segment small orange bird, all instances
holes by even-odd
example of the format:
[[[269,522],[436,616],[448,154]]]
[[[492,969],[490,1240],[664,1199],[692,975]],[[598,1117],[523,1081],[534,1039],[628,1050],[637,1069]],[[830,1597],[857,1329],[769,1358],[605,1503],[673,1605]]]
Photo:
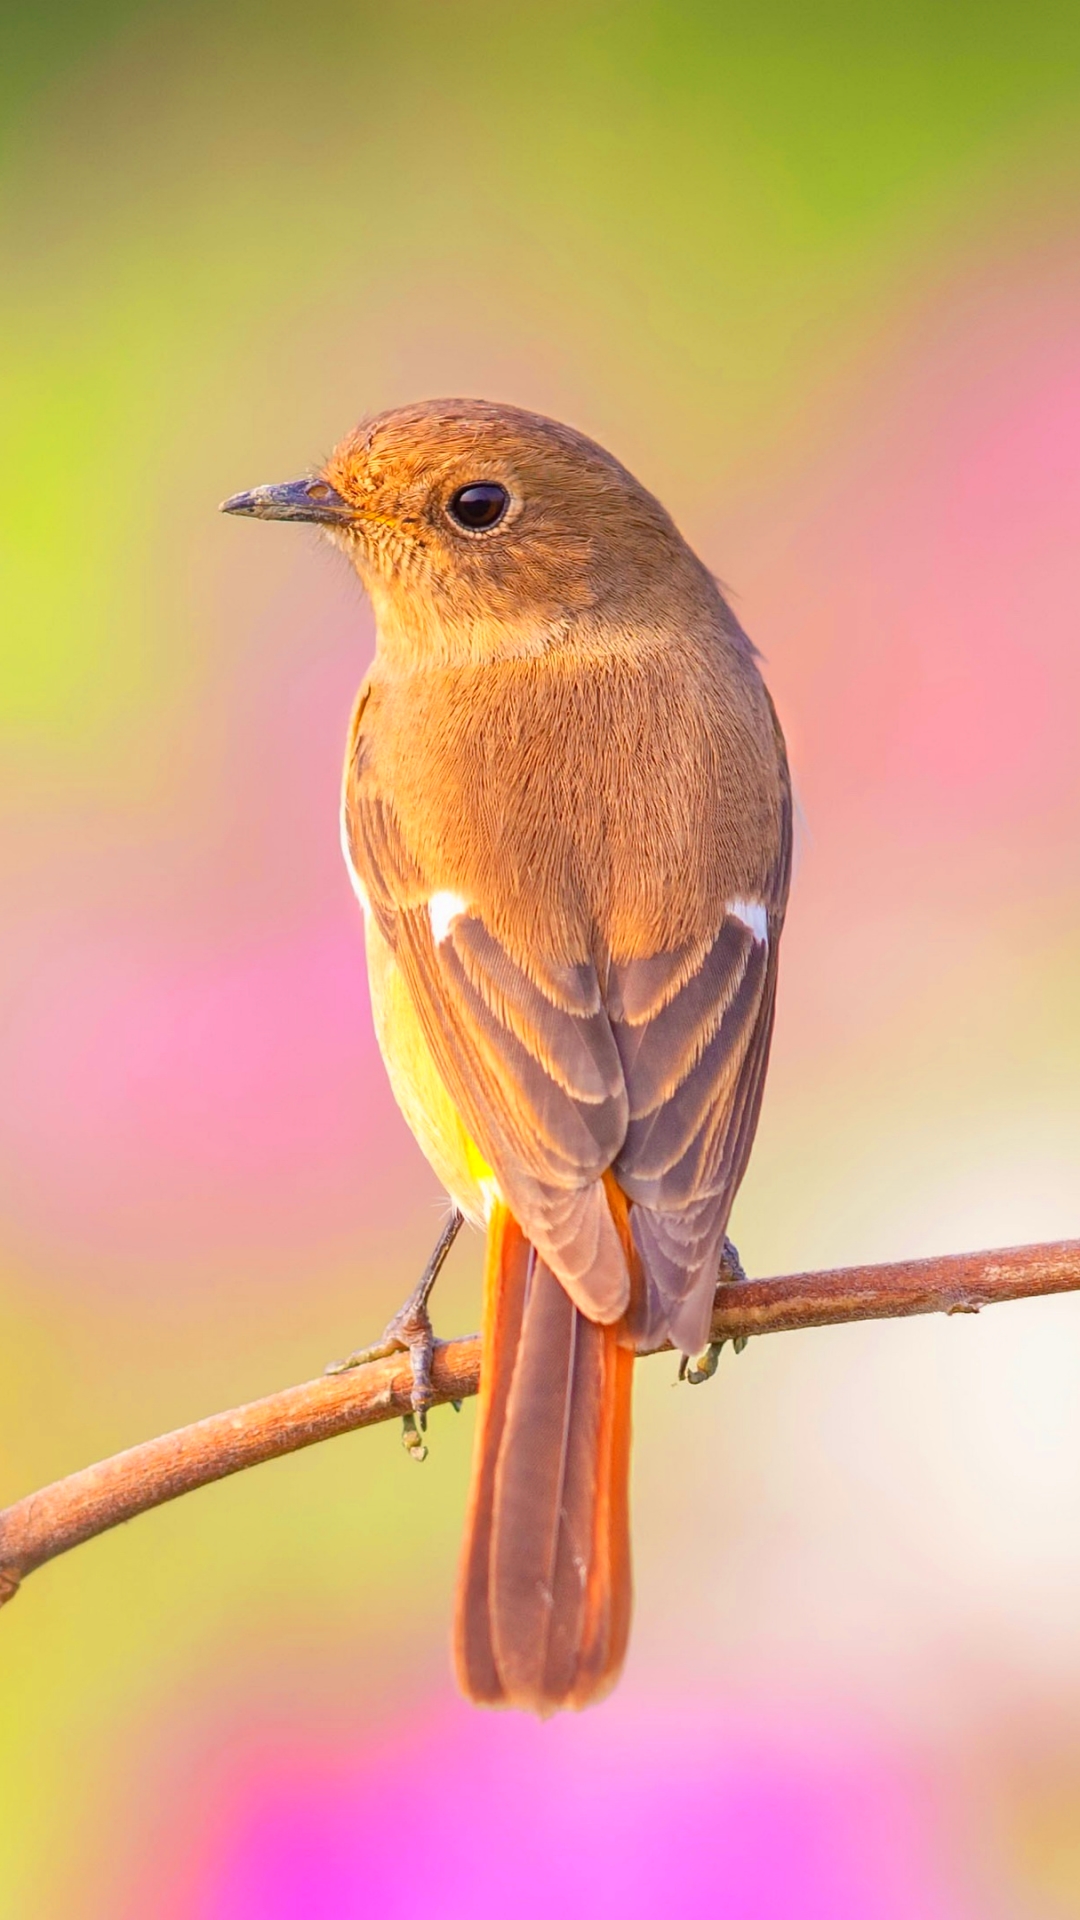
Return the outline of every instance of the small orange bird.
[[[706,1345],[728,1216],[755,1134],[772,1027],[777,958],[791,863],[791,798],[783,739],[751,645],[712,578],[658,502],[612,456],[574,429],[514,407],[470,399],[413,404],[361,423],[315,477],[233,497],[226,512],[320,523],[355,566],[376,610],[377,651],[350,724],[342,809],[344,851],[364,910],[375,1028],[396,1098],[420,1145],[464,1217],[487,1230],[481,1396],[453,1643],[460,1686],[473,1701],[549,1711],[598,1699],[615,1683],[624,1658],[631,1607],[628,1489],[632,1359],[669,1341],[687,1355]]]

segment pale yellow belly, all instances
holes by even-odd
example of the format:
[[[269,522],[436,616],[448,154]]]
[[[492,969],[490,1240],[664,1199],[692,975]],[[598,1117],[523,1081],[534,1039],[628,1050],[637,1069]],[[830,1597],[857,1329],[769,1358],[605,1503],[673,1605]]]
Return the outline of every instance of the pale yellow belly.
[[[491,1171],[469,1137],[437,1071],[400,969],[372,917],[364,916],[370,990],[376,1034],[395,1098],[419,1146],[456,1205],[475,1226],[484,1225],[492,1193]]]

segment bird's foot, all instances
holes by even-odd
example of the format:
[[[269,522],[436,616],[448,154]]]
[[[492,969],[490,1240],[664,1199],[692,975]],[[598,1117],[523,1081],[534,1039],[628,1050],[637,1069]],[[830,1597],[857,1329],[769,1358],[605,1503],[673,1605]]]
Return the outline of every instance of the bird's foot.
[[[413,1412],[422,1418],[431,1399],[431,1368],[436,1342],[425,1296],[417,1287],[388,1323],[378,1341],[326,1366],[325,1371],[328,1375],[338,1374],[399,1353],[408,1353],[411,1362],[413,1382],[411,1399]]]
[[[690,1354],[681,1354],[677,1380],[693,1385],[702,1384],[714,1376],[725,1341],[711,1342],[693,1361]]]
[[[736,1356],[744,1351],[748,1343],[748,1336],[742,1335],[729,1340],[725,1339],[710,1342],[700,1354],[693,1358],[687,1354],[680,1356],[678,1379],[693,1385],[699,1385],[712,1378],[716,1371],[721,1353],[726,1344],[730,1344]]]
[[[731,1240],[725,1236],[721,1252],[718,1284],[733,1282],[746,1282],[748,1278],[743,1267],[737,1250]]]
[[[428,1308],[428,1302],[433,1286],[462,1223],[462,1215],[455,1209],[441,1235],[419,1282],[388,1323],[378,1341],[326,1366],[325,1374],[335,1375],[398,1353],[408,1353],[412,1372],[411,1411],[403,1417],[402,1443],[412,1457],[420,1462],[427,1457],[427,1448],[422,1437],[426,1430],[428,1409],[433,1395],[431,1373],[437,1343]]]
[[[684,1353],[680,1359],[678,1379],[693,1385],[702,1384],[713,1377],[716,1371],[721,1353],[728,1340],[721,1339],[711,1342],[695,1359]],[[734,1244],[726,1236],[721,1253],[718,1284],[747,1281],[747,1277]],[[747,1345],[748,1336],[742,1335],[733,1338],[730,1343],[736,1355],[741,1354]]]
[[[428,1450],[424,1437],[431,1394],[431,1368],[437,1344],[421,1283],[392,1318],[378,1341],[328,1365],[325,1374],[334,1375],[398,1353],[408,1353],[412,1372],[411,1411],[402,1417],[402,1445],[418,1464],[426,1459]]]

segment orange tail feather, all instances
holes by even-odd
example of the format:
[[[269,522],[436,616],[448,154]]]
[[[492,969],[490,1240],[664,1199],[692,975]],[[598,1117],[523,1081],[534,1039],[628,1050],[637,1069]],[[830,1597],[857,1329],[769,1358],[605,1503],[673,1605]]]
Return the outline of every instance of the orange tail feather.
[[[631,1607],[628,1487],[633,1352],[620,1341],[620,1327],[598,1325],[581,1314],[503,1206],[497,1206],[489,1226],[480,1404],[465,1541],[458,1586],[454,1647],[459,1682],[466,1695],[479,1703],[519,1705],[545,1715],[563,1706],[581,1707],[602,1696],[616,1681],[625,1653]]]

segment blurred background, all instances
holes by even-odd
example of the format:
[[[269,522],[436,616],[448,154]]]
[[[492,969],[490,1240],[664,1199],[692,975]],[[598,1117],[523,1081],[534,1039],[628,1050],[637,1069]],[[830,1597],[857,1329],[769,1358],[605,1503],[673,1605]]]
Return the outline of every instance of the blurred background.
[[[770,1089],[733,1232],[753,1273],[1053,1238],[1080,1231],[1080,595],[1076,535],[1080,493],[1080,15],[1040,0],[700,4],[527,0],[500,9],[399,0],[113,0],[7,5],[0,62],[0,546],[3,552],[0,1503],[111,1450],[312,1373],[380,1328],[417,1273],[440,1222],[440,1194],[392,1105],[370,1031],[359,920],[337,849],[337,787],[349,706],[372,649],[371,621],[351,575],[310,531],[220,519],[222,495],[305,471],[363,413],[434,393],[488,394],[568,418],[613,448],[671,507],[758,641],[789,738],[802,818]],[[448,1678],[447,1629],[473,1414],[437,1413],[422,1469],[383,1427],[258,1470],[139,1521],[37,1574],[0,1621],[0,1914],[33,1920],[307,1920],[307,1916],[699,1913],[741,1920],[1052,1920],[1080,1909],[1080,1325],[1068,1297],[963,1318],[838,1329],[754,1342],[704,1390],[675,1389],[669,1359],[639,1368],[635,1488],[638,1615],[625,1682],[600,1710],[545,1726],[465,1710]],[[443,1333],[477,1324],[477,1243],[457,1250],[437,1300]]]

